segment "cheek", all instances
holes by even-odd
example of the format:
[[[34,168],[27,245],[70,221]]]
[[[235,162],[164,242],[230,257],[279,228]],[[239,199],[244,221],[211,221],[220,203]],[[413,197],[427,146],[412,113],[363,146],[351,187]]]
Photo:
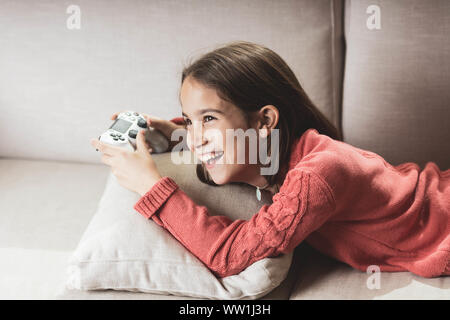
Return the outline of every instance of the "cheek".
[[[193,147],[192,141],[192,137],[190,132],[191,131],[187,130],[186,138],[186,142],[188,147],[190,150],[194,150]]]
[[[245,139],[234,137],[234,141],[226,145],[225,153],[227,157],[228,164],[234,164],[244,166],[248,165],[250,163],[249,158],[249,152],[251,151],[249,145],[249,140]]]
[[[209,171],[210,174],[215,183],[220,184],[225,184],[234,181],[241,181],[244,176],[248,173],[249,164],[248,153],[248,145],[241,140],[236,137],[234,139],[234,143],[227,144],[224,137],[223,144],[224,148],[223,149],[225,157],[222,164],[216,166],[216,167]],[[242,141],[242,146],[237,144]]]

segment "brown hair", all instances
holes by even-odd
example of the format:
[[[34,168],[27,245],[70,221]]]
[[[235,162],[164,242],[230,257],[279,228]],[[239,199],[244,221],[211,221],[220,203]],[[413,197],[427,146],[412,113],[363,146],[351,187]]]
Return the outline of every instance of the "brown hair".
[[[265,105],[274,105],[279,111],[279,120],[276,127],[279,131],[279,160],[280,168],[289,161],[291,143],[310,128],[315,128],[319,133],[324,134],[334,139],[342,141],[341,133],[323,114],[313,103],[303,89],[295,75],[286,63],[278,54],[264,46],[249,42],[240,41],[229,43],[210,52],[205,54],[182,70],[181,85],[188,76],[207,87],[214,89],[220,98],[233,104],[243,111],[248,117],[251,112],[257,111]],[[215,186],[215,184],[202,164],[197,164],[197,175],[201,181]],[[277,175],[266,177],[270,185],[276,181]]]

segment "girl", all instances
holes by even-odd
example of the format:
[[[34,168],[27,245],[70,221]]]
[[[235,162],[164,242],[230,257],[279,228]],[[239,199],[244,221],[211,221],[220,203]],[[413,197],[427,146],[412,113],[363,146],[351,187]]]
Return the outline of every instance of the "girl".
[[[102,161],[109,166],[121,185],[140,194],[141,198],[133,207],[140,213],[166,229],[218,276],[223,277],[238,273],[256,261],[291,251],[304,240],[319,251],[365,272],[369,265],[378,265],[381,271],[409,271],[424,277],[450,275],[450,170],[442,171],[432,162],[428,162],[423,170],[414,162],[392,166],[379,155],[344,143],[340,133],[311,102],[288,65],[274,52],[263,46],[246,42],[234,42],[206,54],[183,70],[181,82],[180,99],[183,117],[169,121],[146,116],[150,125],[164,132],[168,138],[175,129],[182,127],[186,129],[189,148],[202,162],[197,168],[197,174],[203,182],[218,185],[234,182],[242,182],[273,193],[273,203],[262,207],[249,221],[238,220],[233,221],[224,216],[210,216],[206,208],[195,204],[170,177],[161,177],[149,153],[143,135],[138,136],[137,151],[129,152],[92,139],[92,145],[103,153]],[[259,163],[236,163],[236,148],[227,146],[225,139],[227,129],[254,129],[260,138],[279,145],[278,159],[281,168],[272,175],[262,175],[260,169],[268,164]],[[270,141],[271,134],[279,129],[279,141]],[[238,146],[245,149],[248,161],[249,142]],[[207,136],[206,131],[212,129],[222,134]]]

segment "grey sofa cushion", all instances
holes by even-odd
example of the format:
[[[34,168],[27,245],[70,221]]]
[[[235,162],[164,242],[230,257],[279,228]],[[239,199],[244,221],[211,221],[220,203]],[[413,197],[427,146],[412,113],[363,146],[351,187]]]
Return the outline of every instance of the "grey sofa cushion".
[[[305,243],[297,248],[293,264],[297,265],[296,270],[299,277],[289,299],[299,300],[318,299],[362,299],[366,300],[379,299],[385,300],[406,299],[441,299],[446,300],[450,299],[450,277],[424,278],[415,275],[409,272],[375,273],[370,274],[356,270],[341,262],[322,254]]]
[[[88,164],[48,161],[38,161],[19,159],[0,159],[0,299],[51,299],[62,290],[68,260],[97,207],[98,201],[103,191],[108,172],[105,166]]]
[[[50,0],[33,1],[17,0],[0,2],[0,49],[0,79],[2,114],[6,119],[20,119],[20,127],[13,121],[2,122],[2,129],[9,135],[0,135],[0,156],[76,161],[99,163],[99,159],[87,142],[102,133],[110,124],[109,114],[125,109],[132,109],[169,119],[182,114],[178,99],[182,66],[190,60],[220,44],[234,40],[243,40],[261,43],[273,49],[283,57],[298,76],[306,91],[324,112],[337,123],[340,100],[340,77],[342,73],[342,28],[340,28],[342,1],[287,0],[283,1],[263,0],[230,1],[226,0],[153,1],[125,0],[111,2],[107,0],[85,1],[78,4],[81,11],[81,30],[66,29],[67,7],[72,3]]]
[[[448,145],[450,133],[450,2],[446,0],[427,1],[415,0],[377,1],[369,0],[346,1],[345,14],[345,32],[347,47],[343,99],[343,132],[345,141],[356,146],[373,151],[383,156],[389,163],[415,162],[423,166],[427,161],[436,162],[442,170],[450,168],[450,149]],[[367,19],[372,15],[365,12],[370,5],[378,5],[380,9],[381,29],[370,30],[366,25]]]

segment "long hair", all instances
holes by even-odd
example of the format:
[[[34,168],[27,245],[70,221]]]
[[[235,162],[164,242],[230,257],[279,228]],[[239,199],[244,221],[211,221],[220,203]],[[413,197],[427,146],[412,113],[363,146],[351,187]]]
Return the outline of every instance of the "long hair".
[[[217,95],[222,99],[233,104],[243,111],[248,118],[250,113],[258,110],[266,105],[274,105],[279,111],[279,120],[276,126],[279,130],[279,159],[280,167],[289,161],[292,142],[310,128],[315,128],[319,133],[324,134],[334,139],[342,141],[342,134],[323,114],[313,103],[303,89],[292,70],[278,54],[264,46],[246,41],[239,41],[229,43],[203,55],[195,61],[184,67],[182,72],[181,85],[188,76],[205,86],[216,90]],[[197,176],[202,182],[215,185],[203,164],[197,164]],[[265,177],[271,185],[276,180],[277,174]]]

